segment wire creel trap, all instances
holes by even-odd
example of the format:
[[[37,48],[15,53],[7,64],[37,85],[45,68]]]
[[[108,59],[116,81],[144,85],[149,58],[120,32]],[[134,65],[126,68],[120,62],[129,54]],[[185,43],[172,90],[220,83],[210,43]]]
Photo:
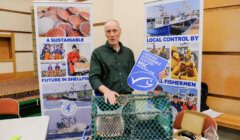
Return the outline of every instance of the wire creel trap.
[[[92,138],[96,140],[168,140],[172,139],[173,128],[172,127],[172,112],[171,105],[166,97],[162,95],[156,96],[152,95],[138,94],[131,94],[118,97],[118,104],[114,105],[109,104],[104,102],[104,97],[100,96],[93,97],[92,111],[93,125],[92,134]]]

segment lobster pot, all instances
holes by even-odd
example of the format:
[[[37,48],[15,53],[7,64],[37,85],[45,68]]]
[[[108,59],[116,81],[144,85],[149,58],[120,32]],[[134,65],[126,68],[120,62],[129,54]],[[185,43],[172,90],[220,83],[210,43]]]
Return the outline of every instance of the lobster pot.
[[[92,111],[93,125],[92,134],[92,138],[96,140],[167,140],[172,139],[173,130],[172,125],[172,111],[171,106],[168,100],[165,96],[161,95],[158,96],[142,94],[132,94],[118,97],[118,104],[114,105],[109,104],[104,102],[104,97],[100,96],[96,96],[93,98]]]

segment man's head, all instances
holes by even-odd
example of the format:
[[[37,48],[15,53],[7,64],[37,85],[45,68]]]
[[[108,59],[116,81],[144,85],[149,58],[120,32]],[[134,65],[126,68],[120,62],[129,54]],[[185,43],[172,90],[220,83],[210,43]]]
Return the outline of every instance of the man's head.
[[[155,94],[158,95],[162,93],[163,92],[163,88],[159,85],[157,85],[154,90],[155,90]]]
[[[77,50],[77,49],[76,45],[73,45],[72,48],[72,50],[76,52]]]
[[[185,58],[186,60],[190,60],[191,58],[191,51],[188,47],[186,54],[185,53]]]
[[[180,62],[180,72],[181,72],[185,71],[186,67],[186,65],[183,61],[181,64]]]
[[[121,33],[121,29],[118,21],[114,20],[110,20],[106,22],[105,25],[105,35],[107,38],[108,43],[113,47],[119,44],[119,41]]]
[[[186,68],[186,73],[188,77],[194,77],[193,63],[189,62],[190,63],[186,63],[186,67],[185,70]]]
[[[173,97],[173,101],[174,103],[178,103],[179,101],[179,99],[177,95],[174,95]]]
[[[188,99],[188,103],[187,101],[188,106],[193,106],[194,100],[194,98],[193,97],[189,97]]]

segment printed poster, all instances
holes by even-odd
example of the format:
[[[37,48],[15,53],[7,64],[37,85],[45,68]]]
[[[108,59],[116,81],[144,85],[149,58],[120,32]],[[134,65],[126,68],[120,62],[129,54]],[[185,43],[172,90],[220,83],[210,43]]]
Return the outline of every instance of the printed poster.
[[[89,81],[89,76],[88,78],[90,63],[90,57],[92,49],[92,22],[91,5],[89,4],[62,2],[34,2],[35,32],[36,30],[36,43],[38,63],[39,83],[41,102],[42,115],[50,116],[50,120],[47,135],[47,139],[81,139],[83,140],[88,139],[91,133],[91,104],[92,90]]]
[[[155,89],[149,92],[151,94],[166,94],[171,102],[173,110],[173,116],[175,117],[177,113],[183,110],[200,110],[201,81],[201,77],[202,47],[203,13],[203,0],[161,0],[163,1],[151,2],[145,4],[145,45],[147,46],[147,50],[152,53],[168,60],[168,64],[163,75]]]
[[[149,91],[155,88],[158,83],[159,73],[165,69],[168,62],[167,60],[163,58],[153,54],[145,50],[143,50],[140,55],[132,69],[128,77],[127,81],[129,86],[134,89],[136,90],[143,91]]]

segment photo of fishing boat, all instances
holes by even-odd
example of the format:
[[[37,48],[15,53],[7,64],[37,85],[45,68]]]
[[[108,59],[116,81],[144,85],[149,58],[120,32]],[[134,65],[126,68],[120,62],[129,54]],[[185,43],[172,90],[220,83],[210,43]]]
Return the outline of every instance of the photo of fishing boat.
[[[83,140],[88,140],[91,134],[91,109],[90,107],[88,108],[78,108],[76,113],[70,116],[63,115],[61,110],[50,110],[52,111],[47,110],[44,115],[48,115],[52,121],[49,123],[47,139],[64,139],[69,138],[69,139],[73,138],[77,138]],[[84,115],[78,115],[81,114],[84,113]]]
[[[200,16],[199,6],[197,2],[192,0],[182,0],[184,1],[179,1],[175,3],[160,5],[155,5],[147,8],[147,20],[146,18],[147,26],[147,32],[148,36],[162,36],[177,35],[192,34],[196,34],[198,33],[199,25],[199,14]]]
[[[77,82],[73,82],[69,83],[62,83],[57,85],[62,88],[57,88],[53,85],[55,84],[44,84],[43,86],[45,87],[43,92],[44,92],[43,96],[44,102],[44,108],[47,109],[54,109],[61,108],[62,104],[67,101],[73,101],[77,106],[78,107],[82,107],[91,106],[92,92],[92,91],[91,87],[89,83]]]
[[[62,99],[65,99],[71,101],[91,101],[91,94],[87,93],[90,92],[86,90],[87,84],[84,84],[83,86],[83,90],[82,92],[78,92],[75,88],[74,90],[74,84],[73,87],[70,88],[70,90],[66,91],[65,94],[62,95]]]

